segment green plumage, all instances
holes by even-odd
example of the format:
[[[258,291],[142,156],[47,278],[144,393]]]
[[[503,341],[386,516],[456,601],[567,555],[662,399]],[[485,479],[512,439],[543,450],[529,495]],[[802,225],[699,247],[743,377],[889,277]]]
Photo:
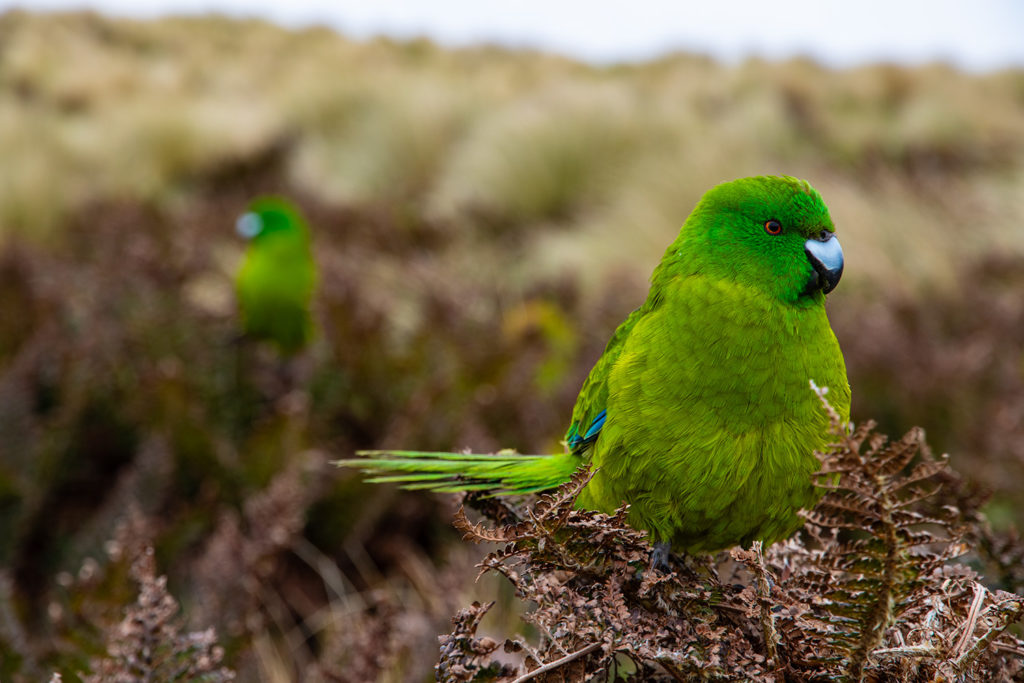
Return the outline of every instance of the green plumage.
[[[625,501],[631,504],[630,523],[680,551],[705,552],[758,540],[771,543],[792,534],[801,524],[796,510],[812,506],[820,496],[811,479],[819,464],[812,452],[829,444],[828,419],[809,382],[830,388],[829,400],[844,420],[849,418],[850,396],[843,357],[825,314],[825,292],[834,287],[842,270],[842,258],[831,217],[819,194],[807,182],[787,177],[755,177],[721,184],[704,195],[655,270],[647,300],[618,327],[581,389],[566,437],[567,453],[552,456],[472,455],[407,452],[371,452],[370,458],[338,462],[377,474],[375,481],[396,481],[412,487],[444,491],[493,490],[498,493],[527,493],[563,484],[582,463],[595,472],[578,499],[579,506],[609,512]]]
[[[262,197],[252,202],[248,212],[238,220],[238,231],[251,241],[237,276],[236,287],[243,331],[250,336],[272,342],[282,354],[289,355],[301,350],[312,338],[314,327],[310,313],[310,304],[317,278],[316,266],[311,254],[309,230],[298,209],[284,198]]]

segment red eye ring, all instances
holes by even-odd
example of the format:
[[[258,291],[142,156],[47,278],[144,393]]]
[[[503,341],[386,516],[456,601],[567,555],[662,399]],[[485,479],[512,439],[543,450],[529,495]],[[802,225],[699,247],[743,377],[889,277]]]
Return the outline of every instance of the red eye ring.
[[[764,227],[766,232],[771,235],[777,235],[781,234],[782,230],[782,226],[780,222],[774,219],[770,219],[764,223]]]

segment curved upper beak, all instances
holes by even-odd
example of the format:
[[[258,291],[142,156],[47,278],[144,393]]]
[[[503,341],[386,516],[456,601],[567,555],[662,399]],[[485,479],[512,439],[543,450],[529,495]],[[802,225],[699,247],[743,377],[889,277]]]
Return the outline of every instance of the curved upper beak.
[[[805,243],[805,252],[815,272],[815,277],[808,285],[808,291],[819,289],[826,294],[833,290],[839,282],[843,271],[844,263],[843,253],[838,239],[831,233],[823,233],[824,239],[816,238],[808,239]]]

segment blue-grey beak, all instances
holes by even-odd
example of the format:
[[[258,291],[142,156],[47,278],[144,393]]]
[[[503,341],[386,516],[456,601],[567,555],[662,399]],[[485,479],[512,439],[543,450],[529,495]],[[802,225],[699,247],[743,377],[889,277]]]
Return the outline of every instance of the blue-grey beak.
[[[246,239],[251,239],[260,233],[263,227],[262,222],[258,214],[251,212],[247,212],[238,218],[235,225],[236,231],[240,236]]]
[[[808,239],[805,243],[805,251],[815,273],[815,277],[808,285],[808,290],[811,291],[819,289],[826,294],[833,290],[839,282],[843,271],[844,263],[843,253],[839,242],[832,232],[823,231],[818,237]]]

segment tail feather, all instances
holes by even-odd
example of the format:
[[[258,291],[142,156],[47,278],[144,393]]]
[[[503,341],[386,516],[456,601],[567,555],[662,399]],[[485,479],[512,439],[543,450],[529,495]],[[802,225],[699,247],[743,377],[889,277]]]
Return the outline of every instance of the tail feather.
[[[335,461],[336,466],[357,468],[370,476],[366,481],[376,483],[396,483],[407,489],[424,490],[439,492],[490,491],[497,495],[512,495],[532,493],[556,487],[570,479],[573,473],[582,463],[581,457],[569,453],[546,455],[520,455],[510,451],[488,454],[406,451],[358,451],[360,458]]]

